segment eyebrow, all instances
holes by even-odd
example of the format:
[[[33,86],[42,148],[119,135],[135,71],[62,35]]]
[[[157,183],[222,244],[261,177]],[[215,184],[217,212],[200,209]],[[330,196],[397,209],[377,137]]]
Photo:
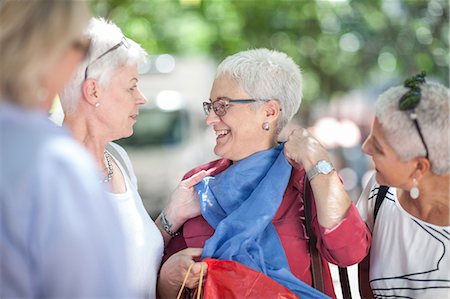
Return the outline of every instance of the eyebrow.
[[[131,81],[135,80],[136,82],[136,84],[139,80],[137,78],[133,78],[129,81]]]

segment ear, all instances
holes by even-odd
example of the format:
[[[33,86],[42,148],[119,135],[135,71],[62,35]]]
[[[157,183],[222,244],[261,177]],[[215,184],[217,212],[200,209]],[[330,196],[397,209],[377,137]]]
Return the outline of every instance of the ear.
[[[414,163],[415,169],[412,174],[412,177],[418,180],[429,171],[430,171],[431,167],[431,165],[428,159],[424,157],[419,157],[414,159],[415,160]]]
[[[82,91],[83,99],[93,106],[100,101],[102,92],[97,80],[92,79],[88,79],[83,82],[82,87]]]
[[[265,117],[266,121],[271,122],[276,121],[278,118],[280,114],[281,108],[279,102],[275,100],[271,100],[267,102],[266,102],[263,110],[265,114]]]

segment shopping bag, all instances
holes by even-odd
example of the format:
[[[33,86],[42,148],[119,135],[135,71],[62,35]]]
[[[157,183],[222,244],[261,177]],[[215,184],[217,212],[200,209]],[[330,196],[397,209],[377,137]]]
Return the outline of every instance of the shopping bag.
[[[219,298],[234,299],[258,299],[267,298],[290,299],[298,299],[298,296],[285,287],[264,274],[256,271],[236,261],[222,260],[208,258],[203,260],[208,266],[207,276],[203,278],[202,274],[199,282],[199,286],[192,298],[219,299]],[[177,298],[180,298],[184,289],[184,282],[179,293]],[[186,281],[191,269],[189,269],[184,280]]]

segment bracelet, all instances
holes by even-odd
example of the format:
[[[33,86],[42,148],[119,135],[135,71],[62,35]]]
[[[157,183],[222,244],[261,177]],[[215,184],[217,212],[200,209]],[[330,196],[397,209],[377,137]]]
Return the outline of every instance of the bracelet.
[[[174,232],[171,230],[172,224],[169,223],[166,217],[166,216],[164,209],[161,213],[160,222],[163,227],[165,232],[172,237],[174,237],[180,235],[180,231]]]

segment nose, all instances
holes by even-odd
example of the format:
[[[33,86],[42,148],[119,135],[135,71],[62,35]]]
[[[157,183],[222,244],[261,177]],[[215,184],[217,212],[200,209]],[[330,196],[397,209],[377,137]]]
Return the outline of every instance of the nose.
[[[141,89],[137,88],[137,97],[136,104],[138,105],[142,105],[147,103],[148,101],[147,99],[140,90]]]
[[[208,126],[211,125],[215,124],[219,122],[220,122],[220,117],[218,117],[214,111],[214,109],[211,109],[207,117],[206,118],[206,123]]]

